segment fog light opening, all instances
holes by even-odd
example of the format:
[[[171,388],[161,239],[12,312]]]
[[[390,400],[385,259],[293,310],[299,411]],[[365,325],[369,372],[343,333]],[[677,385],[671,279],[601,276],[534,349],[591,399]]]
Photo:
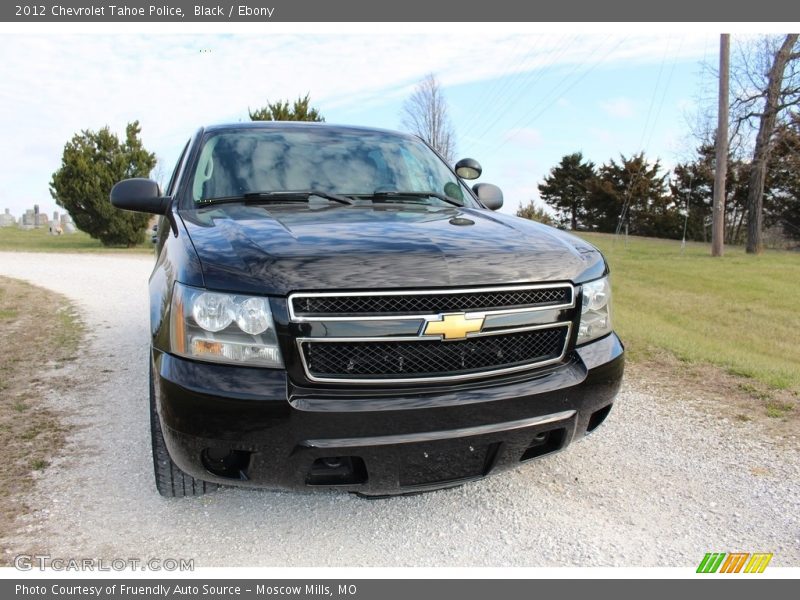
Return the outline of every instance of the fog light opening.
[[[249,479],[247,475],[247,470],[249,466],[251,457],[251,452],[236,450],[225,448],[205,448],[201,454],[201,460],[205,468],[211,473],[218,476],[230,479],[245,480]]]
[[[367,473],[363,458],[352,456],[336,456],[319,458],[315,460],[306,476],[306,485],[325,485],[329,486],[354,485],[366,483],[367,479]]]
[[[533,440],[530,446],[531,447],[537,446],[546,443],[548,439],[550,432],[543,432],[534,436]]]
[[[603,423],[611,411],[612,405],[609,405],[599,410],[594,412],[590,417],[586,432],[587,434],[592,432],[600,425]]]
[[[553,452],[562,448],[566,437],[566,429],[560,428],[536,433],[529,446],[524,452],[520,458],[520,462],[524,462]]]

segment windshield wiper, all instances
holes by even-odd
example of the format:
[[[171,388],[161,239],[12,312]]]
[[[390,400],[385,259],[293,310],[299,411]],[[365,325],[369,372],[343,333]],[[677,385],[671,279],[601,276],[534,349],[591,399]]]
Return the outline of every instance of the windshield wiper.
[[[319,190],[282,190],[279,191],[249,192],[239,195],[211,198],[202,200],[198,204],[204,205],[209,204],[240,202],[250,203],[269,202],[275,202],[308,201],[310,197],[315,196],[339,203],[348,205],[353,203],[351,198]]]
[[[455,206],[461,207],[465,206],[457,200],[446,195],[430,191],[377,191],[370,195],[371,198],[385,198],[402,200],[404,198],[410,198],[415,199],[420,198],[433,197]]]

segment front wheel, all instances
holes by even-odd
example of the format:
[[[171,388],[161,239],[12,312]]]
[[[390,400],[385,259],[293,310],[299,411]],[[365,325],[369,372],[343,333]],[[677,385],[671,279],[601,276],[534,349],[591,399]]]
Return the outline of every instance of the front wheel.
[[[149,371],[150,402],[149,400],[152,450],[156,486],[160,494],[165,497],[176,497],[199,496],[216,489],[218,485],[197,479],[185,473],[175,464],[170,456],[164,439],[159,416],[157,411],[153,370],[152,364]]]

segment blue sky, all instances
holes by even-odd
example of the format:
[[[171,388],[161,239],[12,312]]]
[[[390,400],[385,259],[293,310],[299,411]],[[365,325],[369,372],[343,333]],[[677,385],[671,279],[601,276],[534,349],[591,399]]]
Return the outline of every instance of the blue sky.
[[[701,97],[713,100],[714,82],[702,74],[701,62],[716,60],[718,32],[709,30],[575,34],[567,30],[548,33],[504,33],[500,27],[478,36],[470,32],[439,34],[428,31],[390,35],[311,33],[255,34],[136,34],[0,35],[0,81],[0,126],[6,142],[0,149],[0,209],[9,208],[16,216],[36,202],[48,213],[57,208],[48,191],[50,176],[59,166],[64,143],[78,130],[108,125],[121,135],[128,120],[139,119],[145,144],[162,162],[161,173],[166,179],[185,140],[202,123],[247,120],[247,109],[263,105],[266,99],[294,98],[307,92],[329,122],[399,128],[402,103],[425,73],[433,72],[440,79],[456,132],[458,155],[476,157],[484,166],[483,180],[501,185],[506,195],[505,212],[538,197],[536,186],[563,154],[579,150],[596,163],[642,150],[668,167],[687,157],[692,147],[687,120]]]

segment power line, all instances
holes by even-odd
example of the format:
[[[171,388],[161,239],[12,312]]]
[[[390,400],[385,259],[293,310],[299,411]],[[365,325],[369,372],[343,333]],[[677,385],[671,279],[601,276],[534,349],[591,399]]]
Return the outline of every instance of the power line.
[[[640,148],[644,146],[645,137],[650,124],[650,120],[660,85],[667,58],[669,47],[671,43],[671,36],[667,41],[662,58],[656,80],[656,82],[648,109],[640,141]]]
[[[497,113],[494,119],[487,123],[481,132],[478,137],[482,137],[492,130],[504,115],[524,97],[523,92],[526,91],[543,78],[545,72],[544,68],[535,71],[531,71],[517,90],[514,90],[515,94],[507,94],[507,100],[504,105],[497,107],[493,112]],[[575,40],[575,35],[560,48],[552,59],[553,63],[557,62]],[[580,63],[577,63],[573,70],[580,67]],[[551,51],[551,55],[555,51]]]
[[[532,68],[526,71],[521,70],[513,77],[507,86],[503,86],[492,99],[492,103],[488,105],[491,114],[502,115],[507,111],[511,104],[516,102],[522,94],[523,90],[526,90],[539,81],[544,76],[544,66],[557,62],[568,48],[573,44],[577,36],[561,36],[558,42],[554,45],[541,57],[535,58],[544,65],[539,68]],[[526,58],[526,65],[529,58],[534,56],[535,45]],[[475,123],[475,128],[482,124],[486,121],[479,118]],[[480,137],[484,136],[490,128],[485,126]]]
[[[660,101],[655,115],[647,142],[647,146],[649,146],[655,131],[655,127],[658,122],[662,110],[665,103],[666,95],[673,77],[679,55],[684,43],[684,37],[682,36],[679,43],[677,51],[675,53],[669,74],[665,83]]]
[[[537,102],[529,113],[523,116],[519,119],[510,127],[509,131],[519,128],[527,127],[548,110],[562,95],[570,91],[610,55],[622,44],[627,40],[627,36],[618,42],[574,79],[571,83],[567,83],[568,79],[576,69],[574,68],[555,85],[548,94],[544,95],[542,99]],[[492,151],[500,149],[515,136],[512,134],[498,144]],[[593,50],[594,54],[609,39],[607,38]],[[536,113],[532,112],[541,106],[541,108]],[[553,99],[548,102],[546,102],[552,95]],[[562,90],[560,87],[566,84]]]
[[[492,105],[496,98],[500,97],[501,89],[504,91],[511,80],[525,72],[525,66],[530,58],[545,38],[541,36],[536,38],[536,42],[527,53],[516,61],[516,64],[510,63],[500,76],[496,78],[494,85],[487,85],[484,92],[476,103],[469,121],[465,127],[465,131],[464,135],[467,136],[481,120],[485,108]],[[515,53],[525,39],[525,36],[518,36],[517,42],[514,48]],[[560,39],[564,39],[567,37],[562,35]]]
[[[628,186],[615,233],[619,235],[630,208],[633,186],[644,170],[647,164],[644,158],[644,143],[646,137],[648,147],[652,140],[659,117],[665,101],[667,91],[676,67],[679,52],[683,44],[683,36],[675,53],[670,71],[662,91],[658,108],[651,124],[650,119],[658,94],[664,68],[672,41],[669,37],[664,53],[645,122],[640,143],[642,160],[638,170],[631,178]],[[650,130],[649,137],[647,133],[648,127]]]
[[[547,98],[551,95],[553,89],[557,90],[575,72],[581,68],[582,63],[576,62],[570,69],[568,73],[561,78],[556,85],[552,88],[550,92],[539,98],[533,106],[533,109],[537,108],[542,102],[542,97]],[[483,134],[484,135],[491,131],[504,115],[505,111],[498,113],[494,120],[484,129]],[[525,84],[524,90],[526,91],[541,80],[544,76],[544,70],[538,71],[538,77],[533,81]],[[518,93],[509,104],[509,109],[523,98],[522,89]],[[564,53],[569,46],[569,43],[559,54],[558,58]]]

